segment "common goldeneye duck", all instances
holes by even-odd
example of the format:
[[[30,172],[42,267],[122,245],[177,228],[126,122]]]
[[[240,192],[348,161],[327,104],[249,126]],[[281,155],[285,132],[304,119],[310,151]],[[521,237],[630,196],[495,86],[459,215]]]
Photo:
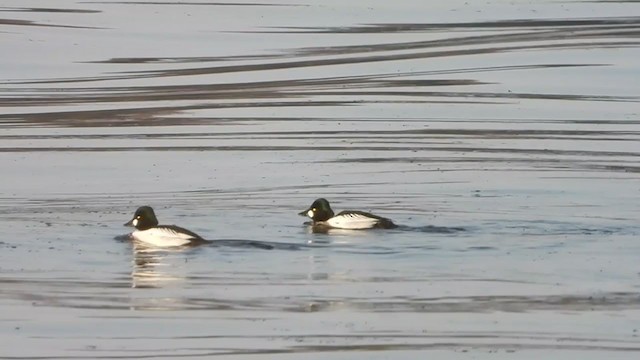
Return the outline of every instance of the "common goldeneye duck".
[[[376,228],[381,228],[388,229],[398,227],[389,219],[374,215],[366,212],[354,210],[346,210],[335,215],[328,201],[323,198],[319,198],[306,210],[299,213],[298,215],[310,217],[313,221],[312,226],[325,226],[333,228],[353,230]]]
[[[132,226],[137,229],[130,234],[130,237],[144,243],[160,247],[174,247],[188,245],[199,245],[208,241],[195,233],[186,229],[173,225],[160,225],[152,208],[148,206],[141,206],[136,211],[132,219],[123,225],[128,226]]]

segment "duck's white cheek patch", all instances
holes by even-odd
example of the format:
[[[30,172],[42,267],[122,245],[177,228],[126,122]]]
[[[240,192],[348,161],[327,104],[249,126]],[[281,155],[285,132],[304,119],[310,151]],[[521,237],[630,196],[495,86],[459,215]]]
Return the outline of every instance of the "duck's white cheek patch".
[[[314,212],[313,210],[309,210],[307,213],[308,217],[313,218],[314,216]]]
[[[138,222],[138,219],[133,219],[132,223],[134,227],[137,226]]]

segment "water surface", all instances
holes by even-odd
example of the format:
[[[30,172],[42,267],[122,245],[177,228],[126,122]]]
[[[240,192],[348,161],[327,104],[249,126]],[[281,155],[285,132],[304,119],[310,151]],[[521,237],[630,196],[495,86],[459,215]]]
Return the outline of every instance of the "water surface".
[[[639,234],[640,170],[639,6],[635,1],[442,2],[402,1],[228,1],[58,1],[54,4],[7,0],[0,6],[0,35],[4,56],[0,57],[0,223],[5,231],[0,241],[0,358],[268,358],[343,359],[488,358],[495,359],[584,358],[636,359],[640,350]],[[255,240],[293,245],[272,250],[226,246],[185,249],[151,249],[113,238],[128,232],[123,226],[138,205],[153,205],[162,223],[176,223],[211,239]],[[336,209],[363,209],[392,219],[402,227],[386,231],[312,233],[296,214],[318,197],[327,197]]]

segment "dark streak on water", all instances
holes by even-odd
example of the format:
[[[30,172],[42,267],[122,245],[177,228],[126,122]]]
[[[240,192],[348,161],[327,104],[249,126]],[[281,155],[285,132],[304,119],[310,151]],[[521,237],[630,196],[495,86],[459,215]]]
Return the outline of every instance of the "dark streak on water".
[[[0,7],[0,12],[32,12],[55,13],[71,13],[86,14],[99,13],[102,11],[97,10],[75,9],[50,8],[31,8],[9,7]]]
[[[249,2],[196,2],[170,2],[166,1],[162,2],[146,1],[112,1],[106,2],[94,1],[92,2],[79,2],[82,3],[101,4],[108,5],[134,5],[159,6],[183,6],[181,7],[190,6],[231,6],[235,7],[250,6],[268,7],[275,6],[297,6],[299,5],[271,3],[263,3],[257,2],[253,3]]]
[[[6,19],[0,19],[0,26],[4,25],[7,26],[37,26],[42,27],[63,28],[67,28],[88,29],[99,29],[94,27],[89,27],[75,26],[55,24],[41,24],[26,20]]]

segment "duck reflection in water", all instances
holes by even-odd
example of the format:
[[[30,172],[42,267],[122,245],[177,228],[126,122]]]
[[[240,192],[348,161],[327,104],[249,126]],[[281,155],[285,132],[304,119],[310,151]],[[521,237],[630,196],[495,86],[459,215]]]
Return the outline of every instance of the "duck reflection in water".
[[[158,288],[182,282],[186,279],[185,268],[180,264],[186,261],[181,257],[176,257],[177,254],[184,253],[192,248],[186,247],[160,248],[136,241],[133,241],[133,266],[131,280],[132,288]]]

